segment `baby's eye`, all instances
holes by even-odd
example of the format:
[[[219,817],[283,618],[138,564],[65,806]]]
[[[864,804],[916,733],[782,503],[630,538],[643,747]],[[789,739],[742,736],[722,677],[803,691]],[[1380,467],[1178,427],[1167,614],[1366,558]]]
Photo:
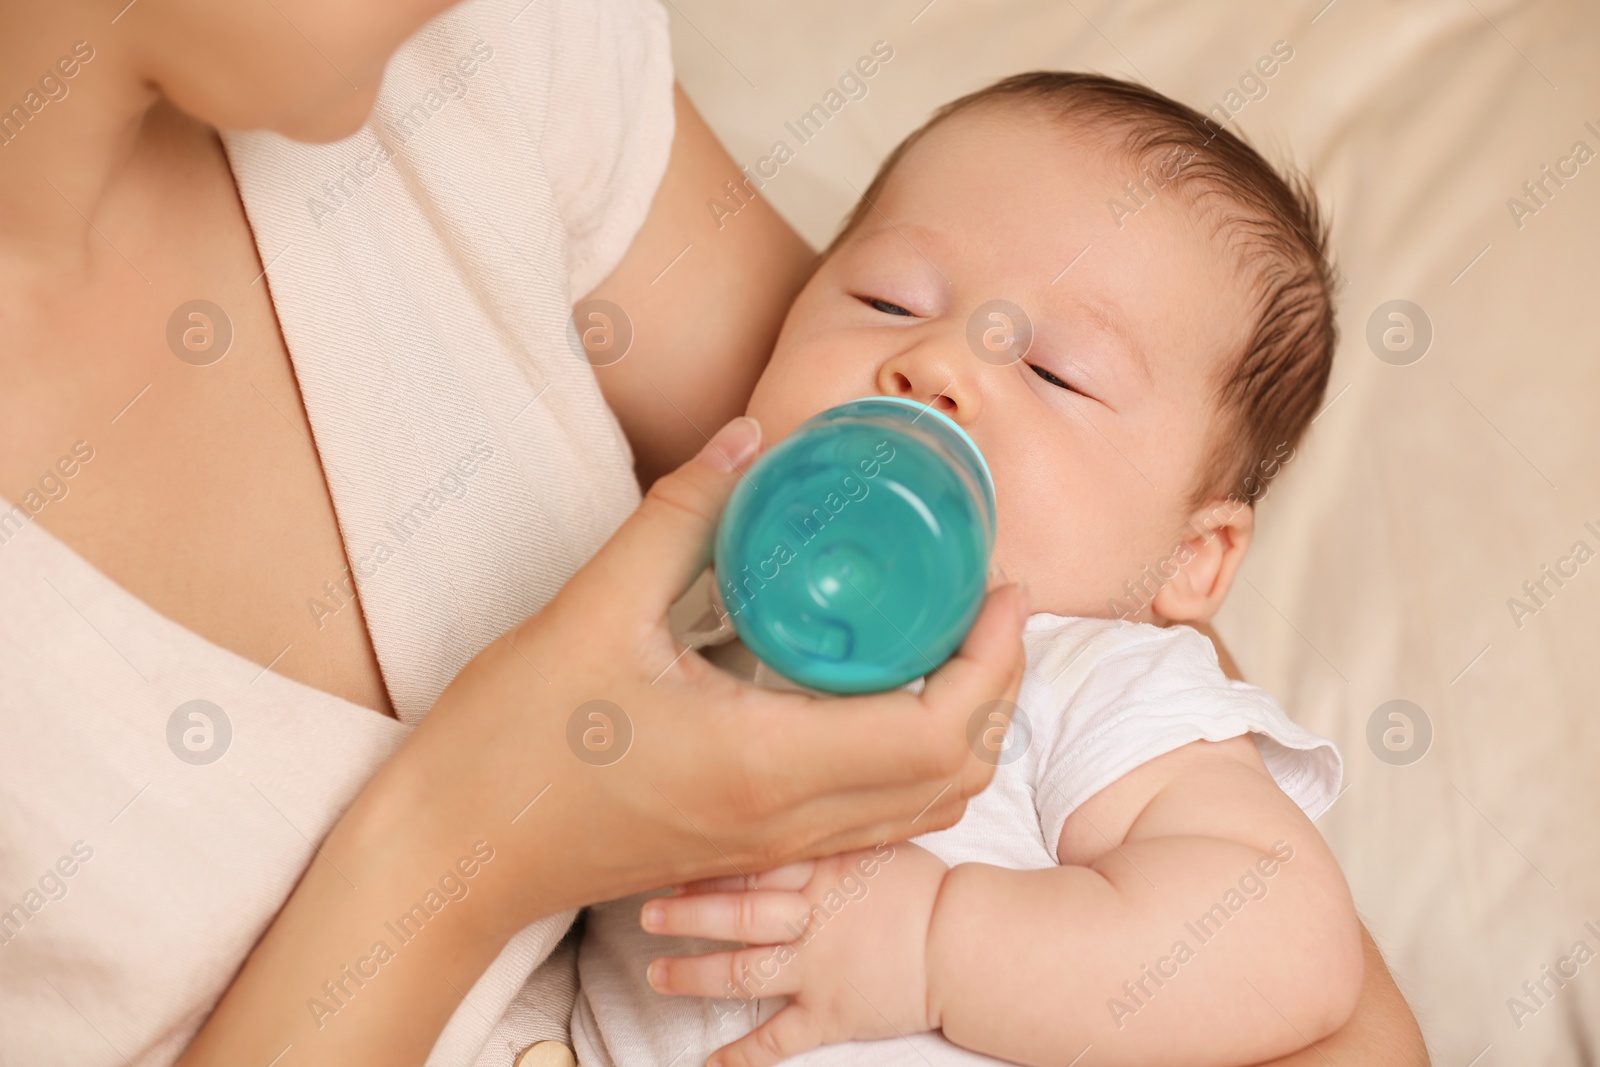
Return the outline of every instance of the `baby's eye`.
[[[892,315],[914,317],[912,312],[898,305],[876,298],[862,298],[868,305],[881,312]]]
[[[1073,386],[1058,377],[1047,370],[1037,365],[1029,364],[1028,366],[1040,377],[1051,384],[1070,391],[1079,392]]]

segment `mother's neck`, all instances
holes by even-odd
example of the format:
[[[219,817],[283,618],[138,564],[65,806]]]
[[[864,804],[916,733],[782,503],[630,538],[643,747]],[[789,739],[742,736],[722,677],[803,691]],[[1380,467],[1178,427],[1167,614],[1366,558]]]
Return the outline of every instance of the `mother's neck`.
[[[160,98],[159,91],[140,74],[132,36],[110,20],[116,12],[76,3],[16,3],[0,1],[0,129],[0,281],[68,275],[82,270],[101,237],[98,225],[119,181],[125,178],[148,114]]]

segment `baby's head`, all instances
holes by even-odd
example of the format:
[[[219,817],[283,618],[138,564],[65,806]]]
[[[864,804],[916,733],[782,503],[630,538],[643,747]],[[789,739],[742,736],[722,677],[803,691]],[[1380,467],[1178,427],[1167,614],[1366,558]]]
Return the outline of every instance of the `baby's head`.
[[[995,477],[999,516],[995,561],[1009,578],[1026,578],[1036,611],[1186,622],[1207,620],[1220,606],[1252,537],[1254,503],[1293,452],[1323,396],[1336,339],[1325,227],[1306,182],[1281,178],[1252,148],[1199,114],[1144,87],[1087,74],[1037,73],[1014,77],[947,105],[892,152],[793,305],[749,407],[774,442],[826,407],[866,395],[897,395],[931,405],[960,424],[981,447]],[[992,300],[1022,309],[1028,327]]]

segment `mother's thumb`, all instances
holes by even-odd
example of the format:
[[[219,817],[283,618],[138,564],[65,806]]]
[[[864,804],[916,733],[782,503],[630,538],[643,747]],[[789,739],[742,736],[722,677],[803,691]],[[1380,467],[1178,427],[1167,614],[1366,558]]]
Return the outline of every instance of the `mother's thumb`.
[[[622,580],[634,609],[654,615],[670,606],[709,562],[714,531],[727,500],[761,447],[761,425],[753,418],[744,415],[723,426],[691,461],[656,481],[638,508],[584,570],[606,582]]]

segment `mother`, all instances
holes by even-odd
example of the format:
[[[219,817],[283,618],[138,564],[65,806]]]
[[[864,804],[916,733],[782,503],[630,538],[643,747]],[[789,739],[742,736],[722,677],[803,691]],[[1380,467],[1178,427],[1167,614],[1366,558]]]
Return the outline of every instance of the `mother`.
[[[998,589],[947,678],[927,692],[825,702],[751,690],[678,649],[666,609],[704,562],[710,526],[760,435],[739,412],[812,253],[762,202],[717,232],[702,205],[737,170],[671,82],[664,13],[640,0],[474,0],[441,14],[442,0],[0,1],[0,166],[0,497],[0,716],[0,1053],[7,1062],[290,1064],[506,1063],[534,1041],[563,1035],[573,975],[556,946],[576,906],[662,884],[775,864],[948,825],[986,777],[962,742],[969,709],[1016,688],[1024,596]],[[1417,1062],[1423,1055],[1413,1024],[1374,951],[1361,1013],[1332,1043],[1339,1064]],[[597,370],[569,345],[571,297],[588,293],[624,307],[634,335],[627,360]],[[607,699],[629,757],[606,765],[567,739],[581,705]]]

